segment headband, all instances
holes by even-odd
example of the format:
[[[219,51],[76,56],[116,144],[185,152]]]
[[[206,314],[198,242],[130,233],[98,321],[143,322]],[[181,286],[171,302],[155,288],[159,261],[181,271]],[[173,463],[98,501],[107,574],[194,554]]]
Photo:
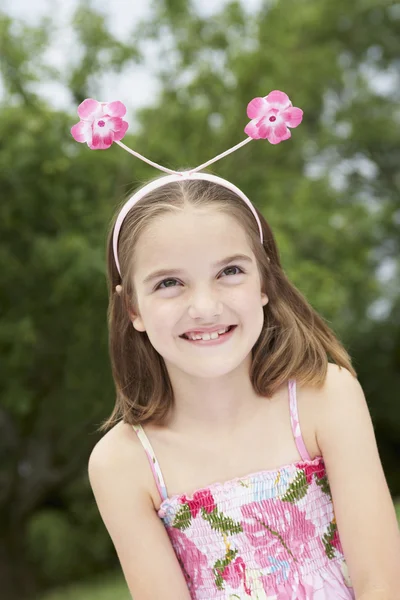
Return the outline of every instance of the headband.
[[[150,192],[169,183],[185,180],[206,180],[220,185],[234,192],[245,202],[252,212],[256,220],[259,230],[261,243],[263,243],[263,234],[260,220],[254,207],[246,195],[237,187],[229,181],[211,174],[199,172],[211,164],[232,153],[254,139],[267,139],[271,144],[275,145],[292,137],[289,128],[295,128],[301,123],[303,116],[303,111],[299,108],[294,107],[288,96],[282,91],[274,90],[265,97],[254,98],[247,106],[247,116],[251,119],[244,130],[248,138],[199,166],[188,171],[182,172],[172,170],[155,163],[127,146],[121,142],[129,126],[123,118],[126,113],[126,107],[122,102],[118,101],[107,103],[89,99],[84,100],[77,109],[80,121],[71,128],[71,134],[76,141],[87,144],[92,150],[109,148],[114,142],[136,157],[168,175],[151,182],[130,197],[117,216],[113,232],[113,250],[116,266],[121,277],[120,263],[118,257],[118,243],[119,235],[124,219],[133,206]]]

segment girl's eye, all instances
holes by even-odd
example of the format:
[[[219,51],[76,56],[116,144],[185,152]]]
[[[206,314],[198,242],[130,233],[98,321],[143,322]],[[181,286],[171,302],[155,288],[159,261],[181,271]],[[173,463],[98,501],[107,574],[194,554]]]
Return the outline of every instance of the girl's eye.
[[[241,273],[245,272],[240,267],[233,265],[235,266],[230,266],[225,269],[224,269],[223,273],[224,272],[230,269],[238,269]],[[240,274],[238,273],[233,273],[234,275],[236,274]]]
[[[155,290],[161,289],[165,289],[169,287],[177,287],[175,286],[170,286],[160,287],[164,284],[170,282],[175,282],[178,280],[174,279],[165,279],[156,286]]]
[[[172,278],[170,278],[164,280],[157,285],[155,289],[157,290],[160,289],[166,289],[170,287],[176,287],[175,285],[169,286],[171,285],[166,285],[165,287],[161,287],[165,284],[171,282],[177,282],[177,280]],[[225,268],[223,272],[233,269],[239,269],[237,270],[241,273],[233,273],[233,275],[235,275],[246,272],[243,269],[237,266],[230,266]]]

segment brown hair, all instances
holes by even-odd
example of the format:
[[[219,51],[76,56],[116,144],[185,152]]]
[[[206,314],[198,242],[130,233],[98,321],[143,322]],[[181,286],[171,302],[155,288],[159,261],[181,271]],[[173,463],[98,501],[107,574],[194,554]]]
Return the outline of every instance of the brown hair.
[[[132,266],[135,247],[141,233],[156,218],[166,213],[181,211],[189,206],[207,208],[228,214],[236,219],[243,226],[258,264],[263,290],[270,300],[264,308],[264,324],[260,335],[252,350],[251,380],[255,393],[270,398],[280,386],[291,378],[296,378],[299,384],[322,385],[325,379],[329,360],[347,369],[356,377],[348,353],[322,318],[287,278],[282,268],[274,236],[264,217],[257,211],[262,225],[264,241],[261,246],[257,224],[248,206],[232,191],[212,182],[201,180],[184,180],[167,184],[147,194],[127,215],[120,232],[118,256],[121,268],[122,282],[116,267],[112,247],[113,222],[108,239],[108,279],[109,299],[108,316],[110,357],[117,396],[115,406],[110,417],[99,427],[102,432],[122,420],[130,424],[144,424],[148,422],[163,424],[173,402],[173,391],[164,361],[151,344],[146,333],[135,330],[130,319],[128,309],[135,311],[136,302],[135,291],[132,287]],[[123,284],[121,296],[116,291],[117,284]]]

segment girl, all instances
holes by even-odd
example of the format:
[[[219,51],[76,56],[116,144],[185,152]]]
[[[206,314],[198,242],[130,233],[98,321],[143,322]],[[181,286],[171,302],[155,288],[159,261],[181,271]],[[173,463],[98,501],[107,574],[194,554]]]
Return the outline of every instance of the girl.
[[[137,193],[118,214],[108,241],[108,261],[110,354],[117,395],[115,410],[102,429],[110,429],[96,445],[89,460],[89,477],[99,510],[115,546],[133,600],[236,600],[396,600],[396,571],[400,564],[399,536],[394,509],[382,469],[366,401],[347,353],[330,329],[284,274],[272,231],[266,221],[237,187],[217,177],[191,172],[157,179]],[[106,115],[114,117],[109,104]]]

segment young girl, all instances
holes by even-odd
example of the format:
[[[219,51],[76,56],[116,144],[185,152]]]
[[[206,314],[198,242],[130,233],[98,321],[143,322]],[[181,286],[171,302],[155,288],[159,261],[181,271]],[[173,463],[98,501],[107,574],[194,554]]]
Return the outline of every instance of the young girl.
[[[91,452],[88,474],[99,509],[117,551],[133,600],[245,599],[272,600],[396,600],[396,571],[400,564],[399,537],[395,513],[381,465],[366,401],[347,353],[328,326],[285,276],[270,226],[241,191],[225,180],[193,171],[159,178],[138,192],[120,211],[110,233],[108,255],[110,353],[117,394],[115,410],[103,428],[109,430]],[[108,117],[114,118],[111,105],[106,105],[92,130]]]

